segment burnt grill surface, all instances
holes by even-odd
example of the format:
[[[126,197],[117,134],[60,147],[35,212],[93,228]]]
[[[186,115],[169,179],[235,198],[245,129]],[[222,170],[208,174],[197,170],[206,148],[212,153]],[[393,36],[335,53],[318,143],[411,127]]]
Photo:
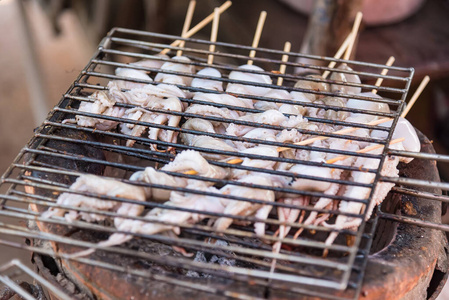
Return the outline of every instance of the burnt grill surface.
[[[68,210],[85,211],[108,216],[105,222],[91,223],[83,221],[68,222],[62,218],[43,219],[41,214],[50,207],[59,207],[55,200],[63,192],[86,194],[68,189],[81,174],[94,174],[132,184],[198,194],[197,190],[133,182],[128,179],[131,174],[148,166],[160,167],[169,162],[181,151],[191,149],[201,153],[336,168],[346,171],[359,170],[354,167],[248,154],[188,146],[179,142],[173,143],[150,139],[145,135],[131,138],[117,130],[105,131],[62,122],[78,115],[167,130],[255,144],[283,147],[283,143],[184,129],[176,127],[88,113],[78,111],[79,104],[93,101],[89,97],[93,92],[107,90],[108,80],[121,80],[151,84],[156,82],[118,77],[114,73],[114,68],[121,67],[144,70],[153,78],[160,70],[127,64],[147,58],[168,62],[173,58],[153,57],[163,49],[171,49],[170,57],[180,50],[192,61],[188,63],[199,69],[209,66],[206,61],[210,52],[206,50],[211,42],[116,28],[103,40],[93,57],[45,121],[2,178],[3,196],[1,215],[29,221],[35,225],[27,229],[1,223],[1,233],[44,241],[45,247],[27,246],[1,241],[11,246],[25,248],[44,255],[61,258],[60,267],[71,272],[74,281],[105,294],[110,293],[101,287],[95,286],[83,277],[87,274],[116,277],[119,272],[132,282],[154,285],[154,292],[176,286],[182,293],[186,291],[246,299],[248,297],[265,298],[274,290],[335,299],[335,290],[346,290],[340,299],[352,299],[358,296],[377,220],[376,216],[366,223],[364,213],[348,215],[363,220],[357,231],[343,230],[333,245],[325,246],[324,241],[332,229],[322,226],[287,223],[295,231],[300,228],[306,229],[298,239],[292,239],[292,234],[279,240],[274,234],[281,224],[275,212],[278,207],[302,209],[307,214],[313,211],[339,216],[343,212],[274,202],[271,216],[265,221],[267,233],[262,239],[256,236],[248,222],[254,223],[258,218],[204,212],[172,207],[151,200],[144,203],[147,210],[157,207],[201,213],[213,218],[226,216],[239,222],[223,232],[215,232],[206,220],[197,224],[182,224],[180,236],[160,234],[155,235],[133,234],[136,238],[121,246],[98,250],[88,257],[76,258],[67,255],[88,248],[95,248],[97,242],[107,239],[110,234],[116,232],[110,221],[117,217],[126,217],[111,211],[96,211],[67,206]],[[314,73],[332,69],[311,64],[307,65],[280,61],[282,55],[289,55],[291,62],[297,57],[306,57],[313,60],[336,61],[333,59],[223,43],[214,43],[217,50],[213,66],[222,72],[222,78],[203,77],[225,83],[246,83],[230,79],[227,75],[248,60],[250,50],[258,51],[253,63],[267,70],[247,72],[270,76],[274,81],[279,77],[283,77],[284,85],[250,83],[256,86],[328,96],[376,101],[389,104],[392,113],[382,113],[315,103],[300,103],[306,107],[345,112],[355,112],[393,118],[393,129],[402,110],[413,73],[412,69],[341,60],[335,60],[347,63],[355,70],[338,72],[359,75],[364,84],[338,82],[342,86],[360,86],[364,92],[377,89],[382,99],[319,91],[293,87],[298,79],[332,84],[336,81],[293,75],[293,67],[307,68]],[[385,127],[331,120],[319,117],[305,117],[314,124],[374,129],[388,131],[388,138],[381,140],[334,134],[330,131],[297,130],[303,134],[378,143],[386,146],[381,155],[361,154],[312,146],[288,145],[295,149],[374,158],[380,161],[379,168],[365,171],[377,174],[373,184],[362,184],[342,179],[338,180],[279,171],[230,164],[224,161],[208,160],[210,164],[222,167],[351,185],[364,186],[372,190],[380,180],[391,181],[396,179],[382,177],[379,171],[387,154],[397,152],[387,149],[393,132]],[[233,184],[320,198],[324,193],[250,184],[224,179],[210,179],[195,175],[166,172],[173,176],[212,181],[218,186]],[[286,129],[279,126],[172,111],[145,108],[148,111],[181,117],[181,124],[193,117],[205,120],[278,130]],[[179,99],[185,104],[195,103],[258,114],[261,110],[193,100],[187,97]],[[234,96],[276,103],[297,104],[295,101],[235,94]],[[264,199],[253,199],[231,196],[221,196],[231,200],[265,204]],[[187,92],[201,92],[220,93],[190,86],[176,86]],[[283,247],[278,255],[272,254],[271,243],[281,240]],[[95,195],[101,199],[136,203],[126,198]],[[331,196],[332,199],[369,203],[371,197],[365,200]],[[180,247],[193,254],[192,258],[185,257],[171,246]],[[179,39],[187,42],[184,48],[169,46],[172,42]],[[385,81],[380,88],[369,84],[379,77]],[[281,64],[288,66],[286,74],[277,73]],[[270,273],[270,265],[275,257],[277,261],[275,272]],[[124,145],[130,139],[137,141],[132,148]],[[116,103],[117,107],[132,108],[130,104]],[[351,236],[354,243],[347,245],[345,236]],[[389,70],[389,75],[379,75],[384,68]],[[325,249],[329,250],[328,256],[323,259],[322,254]],[[177,74],[182,76],[201,77],[194,74]],[[158,151],[150,150],[152,145],[157,145]],[[331,288],[320,292],[318,287]],[[146,220],[142,217],[132,217],[136,220]],[[165,71],[168,75],[178,73]]]

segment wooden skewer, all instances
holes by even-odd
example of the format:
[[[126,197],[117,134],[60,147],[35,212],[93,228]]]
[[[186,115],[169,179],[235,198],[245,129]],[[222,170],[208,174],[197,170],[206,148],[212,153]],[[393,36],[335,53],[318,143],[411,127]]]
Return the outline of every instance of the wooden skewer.
[[[373,145],[360,150],[356,151],[356,153],[365,153],[370,152],[377,149],[384,147],[384,145],[376,144],[378,145]],[[343,160],[349,157],[348,155],[341,155],[343,156],[338,156],[334,158],[330,159],[325,162],[328,164],[332,164],[338,161]],[[397,138],[399,139],[395,139],[390,142],[389,145],[392,145],[401,142],[405,140],[405,138]]]
[[[349,33],[348,35],[338,50],[334,56],[335,60],[336,59],[342,58],[341,57],[349,45],[349,44],[352,40],[352,33]],[[323,79],[326,79],[331,72],[329,71],[325,71],[322,76]],[[334,68],[337,62],[333,61],[329,63],[328,68]]]
[[[218,8],[215,8],[214,11],[214,16],[212,26],[210,42],[216,42],[217,38],[219,21],[220,14]],[[207,63],[210,65],[213,64],[214,55],[213,54],[209,54]],[[213,44],[212,43],[209,47],[209,52],[215,52],[215,45]]]
[[[195,8],[196,4],[196,0],[190,0],[186,15],[186,16],[183,27],[181,36],[184,37],[186,37],[186,33],[187,33],[189,28],[191,24],[191,22]],[[181,41],[181,42],[179,45],[179,47],[183,48],[185,45],[185,41]],[[177,52],[177,56],[182,56],[182,50],[178,50]]]
[[[386,66],[392,66],[395,60],[396,59],[392,56],[391,55],[386,64]],[[383,82],[383,78],[378,78],[376,81],[375,86],[379,87],[382,83]],[[382,70],[381,75],[386,75],[388,72],[388,68],[387,70],[386,68]],[[373,89],[372,92],[373,94],[377,94],[377,89]]]
[[[350,58],[351,53],[357,37],[357,35],[359,28],[363,15],[360,11],[356,14],[356,16],[351,33],[352,35],[351,43],[348,46],[345,53],[344,58],[345,60],[349,60]]]
[[[253,48],[257,48],[259,43],[265,21],[267,15],[266,11],[262,11],[260,14],[260,15],[253,40],[252,46]],[[256,54],[256,52],[255,50],[251,50],[249,56],[250,58],[254,58]],[[252,65],[253,63],[254,62],[250,59],[247,63],[248,65]]]
[[[283,51],[286,52],[290,52],[291,48],[291,44],[290,42],[286,42],[284,45],[284,47]],[[286,69],[286,65],[285,64],[281,64],[279,70],[279,74],[285,74]],[[277,81],[277,85],[280,86],[282,86],[283,82],[283,77],[279,77]],[[289,56],[285,54],[282,57],[281,61],[283,62],[287,62],[289,58]]]
[[[182,37],[188,38],[192,36],[197,33],[197,32],[203,28],[213,20],[214,14],[215,13],[212,13],[204,19],[199,23],[188,31],[187,31],[185,36]],[[232,1],[226,1],[224,4],[219,7],[220,14],[221,14],[225,11],[232,5]],[[179,46],[182,41],[183,40],[176,40],[169,45],[173,47]],[[159,53],[161,54],[167,54],[171,49],[166,48]]]
[[[416,101],[419,97],[426,86],[430,80],[430,78],[429,76],[425,76],[415,92],[410,100],[406,106],[403,112],[402,111],[401,117],[405,118],[405,117],[408,113]]]

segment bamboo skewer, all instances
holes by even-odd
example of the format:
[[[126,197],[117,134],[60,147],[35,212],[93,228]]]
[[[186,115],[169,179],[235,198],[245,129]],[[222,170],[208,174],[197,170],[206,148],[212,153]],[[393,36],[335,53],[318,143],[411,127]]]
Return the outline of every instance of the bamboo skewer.
[[[363,15],[361,12],[358,12],[355,19],[351,33],[352,34],[352,38],[351,41],[346,50],[344,57],[345,60],[349,60],[350,58],[351,53],[357,37],[357,35],[360,25]]]
[[[188,38],[192,36],[202,29],[213,20],[214,14],[215,13],[212,13],[204,19],[199,23],[188,31],[187,31],[185,36],[184,37],[184,38]],[[224,4],[219,7],[220,14],[221,14],[225,11],[232,5],[232,1],[226,1]],[[169,45],[173,47],[179,46],[182,41],[183,40],[176,40]],[[159,53],[162,54],[166,54],[172,50],[168,48],[166,48]]]
[[[266,11],[262,11],[260,14],[258,22],[253,40],[252,46],[253,48],[257,48],[259,43],[262,32],[266,18],[267,14]],[[256,54],[256,52],[255,50],[251,50],[249,56],[250,58],[254,58]],[[248,65],[252,65],[253,63],[254,62],[250,59],[247,63]]]
[[[424,78],[413,95],[409,102],[404,109],[404,110],[401,115],[401,117],[405,118],[405,117],[408,113],[416,101],[419,97],[426,86],[430,80],[430,78],[429,76],[425,76]]]
[[[386,66],[392,66],[395,60],[395,59],[392,55],[388,60],[386,64]],[[382,83],[383,82],[383,78],[378,78],[376,81],[375,86],[379,87]],[[384,68],[381,73],[381,75],[386,75],[388,73],[388,69]],[[373,89],[372,92],[373,94],[377,94],[377,89]]]
[[[352,33],[350,33],[346,38],[334,56],[334,59],[340,59],[343,54],[349,45],[349,44],[352,40]],[[328,64],[328,68],[334,68],[337,62],[333,61]],[[322,76],[323,79],[326,79],[331,72],[329,71],[325,71]]]
[[[378,144],[370,146],[359,150],[354,153],[365,153],[373,151],[380,148],[384,147],[384,145]],[[338,156],[334,158],[330,159],[326,161],[326,164],[332,164],[338,161],[343,160],[349,157],[348,155],[341,155],[343,156]],[[405,140],[405,138],[397,138],[399,139],[395,139],[390,142],[389,145],[392,145],[401,142]]]
[[[355,19],[352,30],[351,31],[346,38],[334,56],[335,59],[340,59],[344,52],[344,55],[345,53],[344,59],[348,60],[352,51],[352,49],[356,39],[358,30],[363,16],[362,12],[358,12]],[[329,63],[328,68],[334,68],[337,62],[333,61]],[[325,71],[322,76],[323,79],[326,79],[330,73],[330,71]]]
[[[214,16],[212,26],[210,42],[216,42],[217,38],[219,21],[220,14],[218,8],[215,8],[214,11]],[[208,57],[207,64],[211,65],[213,64],[214,56],[213,54],[209,54]],[[212,43],[209,47],[209,52],[215,52],[215,45],[213,44]]]
[[[284,47],[283,51],[286,52],[290,52],[291,48],[291,44],[290,42],[286,42],[284,45]],[[279,70],[279,74],[283,75],[283,73],[284,75],[286,70],[286,66],[285,64],[281,64]],[[287,62],[289,58],[290,57],[286,54],[285,53],[282,57],[281,61],[283,62]],[[277,85],[280,86],[282,86],[283,82],[283,77],[279,77],[277,81]]]
[[[196,4],[196,0],[190,0],[186,15],[186,16],[183,27],[181,36],[185,38],[188,31],[191,24],[192,19]],[[185,44],[185,41],[181,41],[181,42],[179,45],[179,47],[184,48]],[[178,56],[182,56],[182,50],[178,50],[176,55]]]

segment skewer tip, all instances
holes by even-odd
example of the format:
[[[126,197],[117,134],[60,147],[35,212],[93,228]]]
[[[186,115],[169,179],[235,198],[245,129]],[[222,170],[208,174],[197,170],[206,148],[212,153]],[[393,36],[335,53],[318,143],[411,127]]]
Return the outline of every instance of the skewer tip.
[[[405,107],[403,113],[402,111],[401,117],[405,118],[408,113],[419,97],[424,89],[426,87],[430,80],[430,78],[427,74],[423,79],[415,92],[411,98],[409,102]]]
[[[352,35],[352,37],[351,41],[346,50],[344,57],[345,60],[349,60],[352,52],[353,47],[357,38],[357,36],[359,29],[363,16],[362,12],[358,11],[360,12],[357,12],[353,26],[351,31]]]

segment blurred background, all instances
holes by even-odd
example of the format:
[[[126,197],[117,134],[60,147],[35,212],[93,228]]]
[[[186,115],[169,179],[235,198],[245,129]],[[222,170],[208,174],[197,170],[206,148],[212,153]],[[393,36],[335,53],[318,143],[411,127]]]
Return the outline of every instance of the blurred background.
[[[341,32],[349,29],[356,11],[360,9],[364,12],[364,19],[353,57],[358,60],[376,63],[385,63],[392,54],[396,59],[395,65],[415,68],[415,78],[411,87],[410,96],[425,75],[431,76],[431,82],[408,116],[413,125],[433,140],[437,152],[443,154],[449,153],[449,87],[448,83],[449,76],[449,0],[399,0],[395,1],[365,0],[316,0],[235,0],[230,8],[221,16],[218,41],[250,45],[260,11],[265,10],[268,14],[259,47],[281,49],[286,41],[292,42],[292,51],[302,51],[314,54],[332,56],[340,44]],[[0,173],[4,172],[33,134],[33,129],[41,124],[52,107],[57,104],[63,94],[88,62],[102,38],[115,26],[180,35],[189,0],[183,0],[11,0],[0,0]],[[313,14],[314,6],[317,2],[343,6],[333,16],[344,25],[332,23],[329,29],[320,27],[328,16]],[[224,2],[223,0],[198,0],[192,24],[196,24]],[[210,31],[209,26],[193,37],[209,39]],[[441,164],[440,173],[446,182],[449,177],[449,168]],[[3,253],[0,262],[9,260],[7,253],[0,248]],[[319,41],[318,37],[326,30],[327,39]]]

